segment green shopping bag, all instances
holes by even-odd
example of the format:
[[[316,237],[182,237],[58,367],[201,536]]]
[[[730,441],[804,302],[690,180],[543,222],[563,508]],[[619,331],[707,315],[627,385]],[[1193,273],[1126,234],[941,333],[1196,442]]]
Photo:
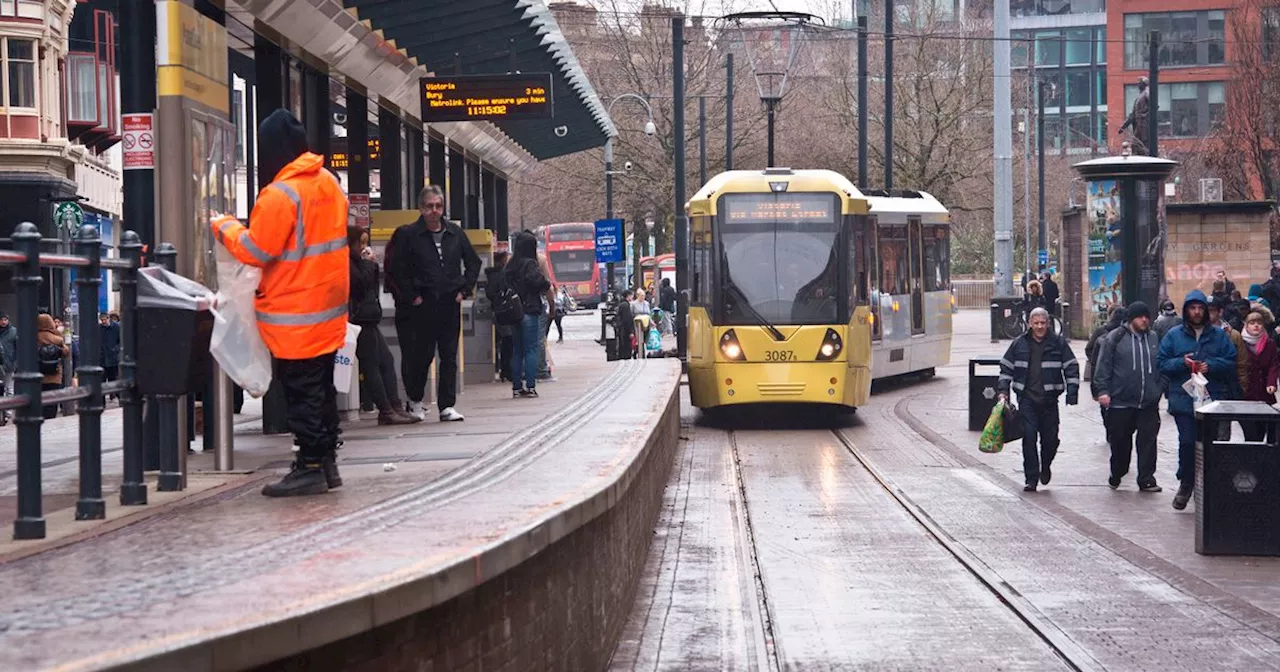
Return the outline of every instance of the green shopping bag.
[[[1004,410],[1005,404],[997,401],[981,434],[979,444],[979,450],[984,453],[999,453],[1004,447]]]

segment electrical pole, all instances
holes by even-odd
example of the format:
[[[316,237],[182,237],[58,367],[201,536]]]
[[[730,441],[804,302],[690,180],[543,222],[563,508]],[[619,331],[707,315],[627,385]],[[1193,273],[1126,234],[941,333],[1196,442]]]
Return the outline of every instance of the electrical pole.
[[[1160,31],[1150,31],[1149,36],[1149,64],[1148,87],[1149,96],[1148,133],[1148,138],[1147,156],[1158,157],[1158,131],[1159,91],[1158,87],[1159,63],[1158,54],[1160,42]]]
[[[1046,244],[1045,195],[1044,191],[1045,179],[1045,137],[1044,124],[1045,102],[1045,89],[1049,86],[1049,82],[1039,82],[1038,87],[1038,114],[1037,121],[1038,139],[1037,143],[1038,163],[1038,224],[1037,247],[1037,269],[1043,271],[1045,266]]]
[[[1067,117],[1067,109],[1066,40],[1064,34],[1059,39],[1059,80],[1064,88],[1059,97],[1059,114],[1060,118],[1059,131],[1059,154],[1064,157],[1071,142],[1070,135],[1069,121]]]
[[[1012,269],[1013,257],[1012,193],[1012,132],[1009,27],[1009,0],[995,0],[994,69],[993,73],[994,103],[993,126],[994,146],[994,209],[995,297],[1013,297]]]
[[[706,100],[704,95],[699,95],[699,173],[700,177],[699,188],[707,183],[707,154],[706,131]]]
[[[687,350],[686,318],[688,302],[688,221],[685,210],[685,171],[685,124],[684,117],[685,95],[684,66],[684,16],[676,16],[671,18],[673,54],[673,125],[675,174],[674,181],[676,282],[678,295],[676,322],[677,350],[679,357],[684,360]],[[770,146],[772,146],[772,133],[770,133]]]
[[[734,54],[728,53],[726,61],[726,107],[725,146],[725,171],[733,170],[733,129],[734,95]]]
[[[885,33],[885,107],[884,130],[885,139],[884,158],[885,183],[884,187],[886,191],[893,190],[893,83],[894,79],[893,64],[894,8],[894,0],[886,0]]]
[[[613,203],[613,186],[612,182],[613,170],[613,137],[607,137],[605,147],[605,219],[610,220],[614,218]],[[611,294],[615,289],[615,262],[606,263],[607,282],[606,286]],[[620,229],[619,234],[625,236],[625,232]]]
[[[123,115],[140,114],[152,115],[156,107],[157,87],[155,39],[156,33],[156,8],[153,0],[119,0],[120,25],[129,27],[121,33],[121,110]],[[155,216],[155,169],[127,169],[123,171],[123,201],[122,212],[126,228],[138,233],[149,258],[156,244]]]
[[[857,59],[858,63],[857,88],[858,144],[857,150],[858,174],[858,186],[860,190],[868,189],[867,140],[868,111],[867,107],[868,75],[867,51],[868,43],[868,18],[866,14],[865,0],[854,0],[861,3],[863,11],[857,12]]]

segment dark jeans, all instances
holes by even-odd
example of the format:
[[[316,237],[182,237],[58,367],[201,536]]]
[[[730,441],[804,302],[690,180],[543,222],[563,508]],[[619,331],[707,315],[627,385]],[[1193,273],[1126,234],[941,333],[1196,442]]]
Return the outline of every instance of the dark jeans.
[[[1176,477],[1184,487],[1192,487],[1195,482],[1195,464],[1196,434],[1197,424],[1193,414],[1175,413],[1173,415],[1178,432],[1178,466]]]
[[[521,323],[513,328],[512,390],[520,390],[523,382],[524,389],[535,389],[538,370],[538,352],[541,346],[540,331],[541,331],[540,316],[533,314],[525,314]]]
[[[334,352],[312,358],[299,360],[277,359],[276,370],[287,405],[287,420],[290,431],[294,434],[300,458],[304,460],[318,460],[323,458],[331,451],[336,450],[339,433],[339,419],[336,400],[337,393],[333,384]]]
[[[59,409],[59,404],[49,404],[43,406],[43,415],[44,419],[52,419],[57,417]],[[64,386],[60,383],[42,383],[41,388],[42,392],[61,389]]]
[[[1119,478],[1128,473],[1134,446],[1134,437],[1135,431],[1137,436],[1137,482],[1139,486],[1153,485],[1156,481],[1155,476],[1157,457],[1157,439],[1160,426],[1159,408],[1155,407],[1149,409],[1113,408],[1108,411],[1108,437],[1111,449],[1110,467],[1112,476]]]
[[[1033,484],[1039,481],[1041,470],[1050,468],[1059,446],[1059,410],[1056,397],[1050,397],[1038,403],[1022,395],[1019,399],[1019,414],[1023,422],[1024,436],[1022,444],[1025,483]]]
[[[513,374],[512,361],[513,355],[513,328],[507,327],[507,331],[512,333],[498,334],[496,341],[496,367],[502,381],[513,381]]]
[[[419,402],[423,399],[431,365],[439,350],[439,364],[437,372],[437,405],[440,410],[454,406],[456,402],[458,344],[461,318],[460,307],[454,299],[436,301],[427,298],[422,305],[397,308],[395,323],[401,351],[401,373],[407,397],[410,401]]]
[[[396,385],[396,369],[393,356],[377,324],[372,324],[361,324],[361,330],[357,340],[356,353],[365,384],[364,390],[380,412],[387,413],[400,407]]]

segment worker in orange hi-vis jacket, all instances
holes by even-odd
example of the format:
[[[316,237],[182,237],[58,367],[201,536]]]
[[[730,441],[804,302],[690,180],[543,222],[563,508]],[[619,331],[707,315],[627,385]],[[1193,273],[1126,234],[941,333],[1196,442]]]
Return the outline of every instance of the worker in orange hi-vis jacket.
[[[285,394],[289,427],[300,450],[291,471],[278,482],[265,486],[262,493],[271,497],[321,494],[342,484],[335,462],[340,433],[333,374],[335,353],[343,346],[346,333],[349,287],[347,239],[348,200],[336,178],[324,166],[323,157],[308,151],[304,126],[288,111],[279,108],[261,123],[258,136],[259,175],[272,179],[258,194],[248,229],[232,216],[218,215],[210,222],[215,236],[239,261],[263,269],[254,307],[262,339],[276,360],[275,374]]]

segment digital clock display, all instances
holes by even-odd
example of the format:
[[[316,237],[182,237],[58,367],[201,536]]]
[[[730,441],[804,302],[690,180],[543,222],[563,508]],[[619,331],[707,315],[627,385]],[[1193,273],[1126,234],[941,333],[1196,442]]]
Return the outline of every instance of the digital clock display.
[[[767,194],[728,194],[724,196],[725,222],[799,222],[830,223],[836,219],[835,205],[837,201],[831,193],[771,193]]]
[[[522,73],[510,75],[476,75],[452,77],[423,77],[420,81],[422,121],[427,123],[481,120],[520,120],[550,118],[552,113],[551,75],[547,73]]]

